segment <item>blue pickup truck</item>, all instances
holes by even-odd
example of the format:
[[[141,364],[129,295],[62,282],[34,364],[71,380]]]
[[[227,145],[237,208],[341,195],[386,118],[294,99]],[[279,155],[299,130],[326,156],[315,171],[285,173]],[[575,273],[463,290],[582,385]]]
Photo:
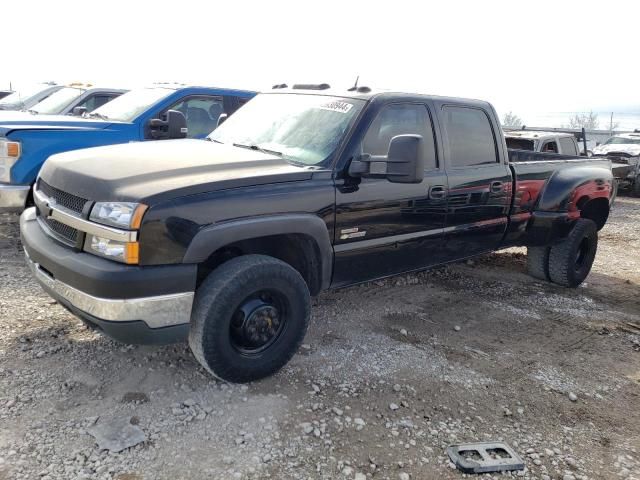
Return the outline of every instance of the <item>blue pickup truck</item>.
[[[10,124],[0,123],[0,212],[22,211],[31,200],[31,191],[41,166],[50,155],[77,149],[147,140],[157,140],[173,138],[205,138],[224,119],[254,96],[256,92],[251,91],[164,84],[130,91],[81,118],[65,116],[35,116],[31,119],[16,120]]]

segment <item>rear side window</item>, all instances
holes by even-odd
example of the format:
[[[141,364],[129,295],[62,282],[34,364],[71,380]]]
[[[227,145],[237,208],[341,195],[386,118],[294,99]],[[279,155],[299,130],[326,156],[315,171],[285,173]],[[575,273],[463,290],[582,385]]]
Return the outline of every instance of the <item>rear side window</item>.
[[[541,151],[544,153],[559,153],[558,148],[556,141],[547,141],[543,146]]]
[[[89,97],[82,102],[77,105],[87,108],[87,112],[91,112],[119,96],[119,94],[97,94]]]
[[[578,155],[575,143],[572,138],[562,137],[558,139],[560,144],[562,154],[569,155]]]
[[[534,144],[533,140],[509,137],[507,137],[506,140],[507,148],[512,149],[525,150],[534,151]]]
[[[410,104],[393,104],[385,106],[377,115],[369,127],[362,143],[362,152],[375,156],[387,156],[391,139],[396,136],[407,134],[417,134],[424,138],[425,166],[426,170],[437,168],[434,134],[430,117],[426,106],[421,104]]]
[[[486,113],[479,109],[467,107],[445,106],[443,110],[444,116],[444,123],[447,134],[449,157],[449,165],[453,167],[459,167],[488,164],[493,164],[498,162],[496,143],[489,119]]]

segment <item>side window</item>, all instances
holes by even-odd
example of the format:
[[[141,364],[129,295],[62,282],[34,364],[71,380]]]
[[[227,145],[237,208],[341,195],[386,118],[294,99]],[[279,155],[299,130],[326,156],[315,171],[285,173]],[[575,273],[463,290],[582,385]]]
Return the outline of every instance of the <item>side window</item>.
[[[77,105],[79,107],[87,107],[87,112],[91,112],[96,109],[112,100],[118,96],[120,96],[116,94],[96,94],[88,97]]]
[[[468,107],[447,106],[443,107],[444,123],[447,134],[448,146],[450,157],[448,161],[451,167],[459,167],[488,164],[493,164],[499,161],[497,154],[496,142],[489,118],[485,112],[479,109]]]
[[[558,147],[556,141],[546,141],[542,148],[542,152],[545,153],[559,153]]]
[[[572,138],[566,137],[560,137],[559,141],[562,153],[566,155],[578,155],[575,143]]]
[[[426,159],[425,164],[425,169],[432,169],[437,168],[435,145],[432,123],[426,106],[418,104],[392,104],[384,107],[377,115],[369,127],[362,141],[362,152],[375,156],[387,156],[390,142],[392,138],[398,135],[409,134],[422,135],[424,142]]]
[[[168,109],[181,111],[186,117],[188,131],[187,138],[204,138],[216,128],[219,116],[225,112],[223,101],[223,97],[219,96],[213,97],[201,96],[184,99],[180,101],[168,108]]]

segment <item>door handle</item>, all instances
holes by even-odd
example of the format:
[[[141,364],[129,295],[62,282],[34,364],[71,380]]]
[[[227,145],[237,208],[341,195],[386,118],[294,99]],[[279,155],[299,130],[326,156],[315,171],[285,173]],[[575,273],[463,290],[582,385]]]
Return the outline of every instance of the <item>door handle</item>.
[[[493,192],[499,192],[503,191],[503,186],[504,186],[503,182],[499,181],[493,181],[490,186],[490,190]]]
[[[445,198],[447,192],[445,187],[440,185],[430,186],[428,195],[430,199],[441,199]]]

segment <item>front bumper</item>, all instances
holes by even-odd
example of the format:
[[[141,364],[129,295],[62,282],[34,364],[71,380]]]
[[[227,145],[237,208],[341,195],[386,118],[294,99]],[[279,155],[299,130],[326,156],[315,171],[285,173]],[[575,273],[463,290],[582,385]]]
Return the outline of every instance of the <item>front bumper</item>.
[[[26,255],[26,260],[36,279],[45,291],[80,318],[118,340],[128,343],[166,343],[185,340],[188,330],[195,289],[196,267],[192,265],[181,265],[140,267],[119,264],[90,254],[73,250],[60,244],[44,233],[36,219],[35,210],[30,208],[23,213],[20,219],[21,238]]]
[[[1,184],[0,182],[0,213],[7,212],[20,212],[24,210],[31,187],[27,185],[21,185]]]

